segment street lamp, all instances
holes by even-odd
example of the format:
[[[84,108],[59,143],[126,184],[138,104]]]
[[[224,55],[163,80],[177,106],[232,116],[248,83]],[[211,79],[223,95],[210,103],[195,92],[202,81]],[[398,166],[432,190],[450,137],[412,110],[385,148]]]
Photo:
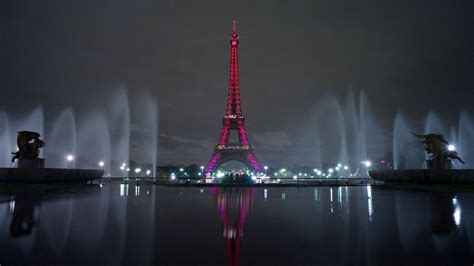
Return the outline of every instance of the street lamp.
[[[74,162],[73,162],[75,158],[74,157],[72,154],[68,154],[66,157],[67,164],[71,167],[74,168]]]
[[[99,161],[98,163],[99,167],[104,167],[105,165],[104,161]]]
[[[68,162],[72,162],[74,160],[74,156],[72,154],[68,154],[66,157],[66,159]]]
[[[201,172],[199,175],[202,176],[200,175],[204,176],[204,171],[205,167],[204,166],[200,166]]]

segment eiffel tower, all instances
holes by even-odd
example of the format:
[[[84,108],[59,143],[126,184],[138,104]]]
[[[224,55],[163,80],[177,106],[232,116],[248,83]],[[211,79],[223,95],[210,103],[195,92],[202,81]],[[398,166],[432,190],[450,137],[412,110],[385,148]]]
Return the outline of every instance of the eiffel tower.
[[[222,164],[228,161],[240,161],[256,172],[260,171],[260,166],[255,157],[253,152],[253,148],[249,143],[245,127],[245,120],[242,113],[241,107],[239,81],[238,56],[238,51],[239,37],[236,30],[236,21],[233,22],[233,30],[230,41],[231,48],[230,69],[230,75],[226,113],[223,119],[223,125],[218,144],[214,147],[214,152],[209,161],[204,171],[207,176]],[[229,142],[229,135],[231,131],[237,131],[238,137],[238,143],[234,144]]]

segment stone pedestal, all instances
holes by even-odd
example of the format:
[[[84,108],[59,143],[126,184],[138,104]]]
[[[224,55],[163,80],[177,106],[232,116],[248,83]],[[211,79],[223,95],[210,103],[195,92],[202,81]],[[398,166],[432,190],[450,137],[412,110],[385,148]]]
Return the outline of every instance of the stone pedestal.
[[[452,169],[452,164],[451,160],[446,159],[444,160],[428,159],[430,160],[426,160],[427,166],[428,169],[433,170],[443,170]]]
[[[45,168],[45,159],[41,158],[36,158],[38,159],[18,159],[18,163],[17,168]]]

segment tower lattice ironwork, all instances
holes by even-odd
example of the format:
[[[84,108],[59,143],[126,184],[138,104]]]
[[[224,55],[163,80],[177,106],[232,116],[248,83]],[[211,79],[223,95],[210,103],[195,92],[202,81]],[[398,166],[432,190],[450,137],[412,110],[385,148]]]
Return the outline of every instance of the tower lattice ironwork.
[[[256,172],[260,170],[260,166],[253,152],[253,148],[249,143],[245,127],[245,120],[242,113],[240,96],[238,58],[238,53],[239,37],[236,30],[236,23],[234,20],[233,25],[233,30],[230,41],[231,48],[230,69],[230,73],[227,104],[226,113],[223,119],[223,125],[218,144],[214,147],[214,152],[209,161],[205,169],[205,173],[206,175],[212,172],[220,165],[228,161],[239,161],[245,164]],[[229,136],[232,129],[238,132],[238,143],[233,144],[229,142]]]

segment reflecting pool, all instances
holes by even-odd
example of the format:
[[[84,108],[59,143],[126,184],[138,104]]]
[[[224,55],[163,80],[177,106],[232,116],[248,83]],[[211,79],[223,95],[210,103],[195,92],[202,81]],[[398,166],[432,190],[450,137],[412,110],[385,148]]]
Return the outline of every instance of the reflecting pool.
[[[334,265],[473,264],[474,258],[474,192],[429,192],[393,190],[375,186],[341,187],[262,187],[256,188],[218,187],[164,187],[148,185],[111,183],[77,188],[48,190],[30,189],[13,194],[0,196],[0,265],[19,264],[129,265],[186,265]]]

